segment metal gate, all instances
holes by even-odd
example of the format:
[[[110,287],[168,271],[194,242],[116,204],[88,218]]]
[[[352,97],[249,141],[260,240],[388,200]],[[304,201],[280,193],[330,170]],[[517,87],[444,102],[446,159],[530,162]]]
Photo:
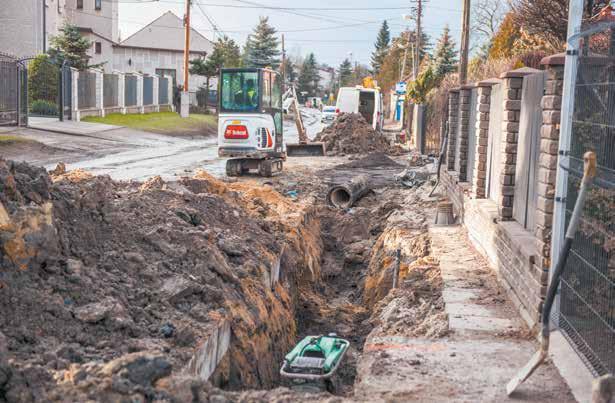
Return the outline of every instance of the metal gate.
[[[62,80],[63,78],[63,69],[54,61],[44,55],[41,55],[28,62],[27,86],[28,102],[28,115],[32,116],[58,118],[60,115],[63,92]]]
[[[565,186],[560,185],[558,197],[564,202],[565,226],[558,225],[560,207],[556,211],[554,243],[562,239],[564,227],[568,225],[582,175],[582,156],[587,151],[595,151],[598,162],[598,174],[594,187],[589,193],[583,213],[579,231],[575,237],[561,284],[557,320],[566,337],[595,374],[615,373],[615,34],[612,29],[602,29],[594,34],[580,34],[582,41],[576,64],[570,67],[573,74],[576,67],[576,76],[570,87],[573,95],[574,105],[570,123],[570,148],[564,162],[569,161],[568,167],[560,168],[559,176],[565,178]],[[567,130],[562,129],[563,148],[567,146]],[[564,119],[569,115],[562,112]]]
[[[10,56],[0,53],[0,126],[5,125],[27,125],[27,69],[25,65],[18,60]]]
[[[535,223],[535,215],[537,202],[538,167],[540,151],[540,134],[543,120],[540,105],[544,90],[546,77],[545,72],[541,72],[523,77],[519,133],[517,154],[513,214],[516,221],[529,231],[533,231]]]
[[[497,203],[500,192],[500,180],[501,144],[503,97],[503,84],[494,84],[492,88],[490,103],[490,116],[488,142],[486,194],[489,198]]]

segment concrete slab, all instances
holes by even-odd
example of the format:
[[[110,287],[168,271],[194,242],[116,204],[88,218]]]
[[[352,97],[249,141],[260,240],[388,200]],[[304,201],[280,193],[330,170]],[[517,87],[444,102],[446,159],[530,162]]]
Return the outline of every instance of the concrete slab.
[[[452,287],[448,287],[443,290],[442,294],[445,304],[456,303],[461,303],[470,301],[476,298],[480,295],[480,290],[478,289],[458,288]]]
[[[72,121],[71,120],[65,121],[60,121],[56,118],[34,117],[29,117],[28,122],[28,126],[35,129],[76,135],[87,135],[121,128],[121,126],[108,125],[104,124]]]
[[[489,317],[497,317],[497,315],[494,311],[489,309],[484,305],[475,304],[471,303],[463,303],[456,302],[452,303],[447,303],[445,306],[445,310],[449,316],[463,317],[468,316]]]
[[[362,396],[366,401],[461,402],[497,402],[518,401],[541,402],[575,402],[574,398],[553,365],[547,365],[538,370],[519,390],[511,399],[506,396],[505,385],[533,352],[536,347],[532,342],[506,339],[477,340],[465,340],[452,338],[435,340],[424,340],[395,336],[371,337],[365,345],[364,353],[358,368],[358,381],[355,387],[355,396]],[[370,398],[377,395],[377,399]]]
[[[475,331],[499,333],[512,330],[516,328],[515,323],[509,319],[490,317],[465,315],[453,316],[449,315],[449,327],[451,330],[466,331]]]

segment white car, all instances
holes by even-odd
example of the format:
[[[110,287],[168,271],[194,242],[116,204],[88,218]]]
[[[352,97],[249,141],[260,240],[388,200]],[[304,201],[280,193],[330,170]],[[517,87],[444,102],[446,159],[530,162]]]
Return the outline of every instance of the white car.
[[[335,106],[324,106],[321,115],[321,122],[324,124],[328,124],[326,125],[333,123],[337,115]]]
[[[336,107],[337,114],[344,113],[360,113],[365,119],[377,131],[381,131],[384,124],[383,106],[382,95],[378,89],[374,88],[365,88],[360,85],[355,87],[341,87],[338,92]]]

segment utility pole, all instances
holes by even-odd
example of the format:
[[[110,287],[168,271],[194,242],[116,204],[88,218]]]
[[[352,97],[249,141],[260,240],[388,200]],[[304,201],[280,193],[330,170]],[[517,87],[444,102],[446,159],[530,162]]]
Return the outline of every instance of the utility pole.
[[[191,0],[186,0],[186,9],[184,18],[185,36],[184,61],[184,81],[183,92],[181,93],[180,112],[181,117],[189,117],[189,64],[190,42],[190,18]]]
[[[413,67],[413,78],[415,81],[418,76],[418,73],[420,61],[421,37],[422,36],[421,31],[422,4],[422,0],[418,0],[417,11],[417,25],[415,35],[415,51]]]
[[[462,25],[462,31],[460,51],[459,80],[460,85],[466,84],[467,80],[468,61],[470,28],[470,14],[471,0],[463,0]]]
[[[286,60],[285,45],[284,34],[281,35],[282,56],[282,66],[281,70],[282,76],[282,93],[286,93]]]

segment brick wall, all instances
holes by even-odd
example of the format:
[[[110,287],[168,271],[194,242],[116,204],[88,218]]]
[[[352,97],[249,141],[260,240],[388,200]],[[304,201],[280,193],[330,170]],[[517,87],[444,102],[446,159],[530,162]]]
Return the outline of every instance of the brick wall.
[[[467,174],[468,152],[470,125],[471,92],[474,86],[470,85],[465,85],[460,88],[459,103],[459,133],[457,141],[458,151],[457,149],[458,158],[456,162],[456,171],[459,172],[459,181],[464,182],[468,181]]]
[[[538,205],[536,230],[532,232],[525,230],[522,225],[514,221],[512,216],[523,77],[537,71],[530,69],[520,69],[501,75],[505,93],[502,105],[490,105],[491,86],[497,81],[488,80],[478,84],[476,158],[473,178],[469,184],[461,182],[461,172],[451,169],[451,156],[455,156],[454,147],[448,147],[448,170],[442,172],[442,188],[454,205],[456,215],[466,228],[473,243],[492,265],[503,287],[527,323],[532,326],[538,323],[548,280],[549,257],[555,178],[557,160],[563,69],[562,58],[554,57],[543,60],[548,73],[544,96],[540,105],[534,107],[543,107],[543,124],[541,132],[540,164],[538,174]],[[501,196],[497,202],[485,198],[487,148],[489,137],[489,117],[494,108],[502,108],[503,120],[500,146],[502,169],[500,180]],[[450,93],[449,106],[456,112],[463,103],[463,90]],[[456,135],[456,124],[463,121],[463,112],[459,115],[449,113],[451,133]]]
[[[455,162],[457,138],[459,119],[459,89],[453,89],[449,91],[449,106],[448,111],[449,131],[449,135],[447,151],[447,169],[451,171],[455,171]]]

